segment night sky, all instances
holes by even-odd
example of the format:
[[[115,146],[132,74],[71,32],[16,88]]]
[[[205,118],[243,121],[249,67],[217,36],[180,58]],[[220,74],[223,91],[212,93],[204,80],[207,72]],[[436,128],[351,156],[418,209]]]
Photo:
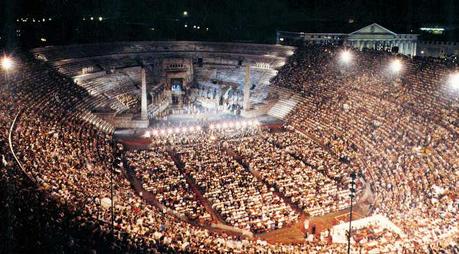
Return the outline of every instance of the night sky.
[[[128,40],[198,40],[259,42],[274,43],[276,30],[315,32],[349,32],[374,22],[379,23],[396,32],[410,32],[419,33],[420,26],[436,26],[447,27],[451,31],[441,40],[456,40],[454,29],[458,28],[459,20],[459,1],[455,0],[364,0],[351,1],[347,0],[292,0],[286,1],[262,0],[170,0],[166,1],[140,0],[93,0],[89,1],[61,0],[0,0],[2,34],[1,45],[12,44],[27,47],[39,46],[43,44],[60,44]],[[39,19],[45,18],[46,22],[32,23],[32,18]],[[21,30],[20,38],[16,38],[16,28]],[[29,17],[27,22],[16,20]],[[183,15],[184,10],[188,12],[188,16]],[[99,15],[104,20],[98,21]],[[39,41],[45,37],[46,42]],[[91,22],[90,17],[95,18]]]

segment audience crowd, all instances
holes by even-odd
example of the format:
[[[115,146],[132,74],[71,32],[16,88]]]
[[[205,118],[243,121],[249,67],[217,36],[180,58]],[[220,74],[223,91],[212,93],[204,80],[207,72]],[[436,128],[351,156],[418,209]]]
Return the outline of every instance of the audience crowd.
[[[403,240],[403,245],[420,246],[435,245],[450,237],[457,241],[458,221],[457,211],[459,202],[458,191],[459,186],[458,135],[458,108],[459,92],[451,89],[448,85],[448,75],[455,71],[441,62],[391,55],[387,53],[370,51],[365,52],[351,51],[354,57],[352,63],[345,65],[339,62],[342,49],[334,47],[316,46],[308,46],[296,53],[273,80],[274,85],[285,86],[300,92],[304,95],[304,100],[287,119],[288,124],[297,131],[313,139],[320,141],[341,159],[348,161],[351,167],[360,171],[370,184],[377,197],[373,207],[373,212],[387,216],[407,233],[408,238]],[[389,63],[397,57],[403,65],[400,73],[390,72]]]
[[[155,194],[155,198],[165,206],[186,217],[191,220],[200,220],[201,225],[207,222],[211,219],[209,213],[207,213],[204,207],[200,205],[191,188],[183,175],[175,165],[173,160],[167,151],[163,148],[155,148],[155,150],[147,151],[130,151],[125,153],[130,167],[134,169],[137,178],[141,179],[142,183],[144,189]]]
[[[103,132],[80,116],[88,113],[82,102],[89,96],[88,92],[51,68],[27,55],[16,55],[17,69],[1,77],[0,123],[1,171],[0,218],[7,222],[0,227],[0,239],[7,250],[20,253],[25,244],[47,252],[106,252],[113,249],[121,252],[278,253],[343,253],[347,247],[319,239],[298,244],[271,244],[239,235],[216,232],[208,223],[212,208],[223,224],[252,232],[256,234],[276,229],[295,222],[301,213],[316,216],[348,208],[349,176],[352,170],[358,171],[358,191],[368,182],[375,197],[369,213],[385,215],[406,234],[406,239],[371,227],[356,231],[353,239],[354,249],[392,253],[457,253],[459,194],[458,93],[444,86],[450,69],[439,62],[397,56],[405,66],[400,74],[388,73],[387,64],[395,56],[380,52],[353,52],[354,60],[349,66],[339,63],[340,48],[328,46],[307,46],[298,50],[272,81],[274,85],[287,87],[302,94],[303,100],[286,120],[286,131],[277,133],[252,130],[227,136],[222,132],[208,130],[176,140],[171,134],[167,142],[155,142],[151,151],[127,151],[120,145],[113,143],[111,134]],[[189,223],[181,218],[145,201],[143,194],[136,191],[128,179],[131,168],[146,191],[151,192],[161,205],[197,223]],[[8,134],[17,113],[17,118],[13,127],[12,143],[19,165],[9,150]]]
[[[219,144],[211,144],[204,142],[188,147],[177,148],[179,154],[185,164],[184,171],[193,178],[205,198],[208,199],[212,206],[221,216],[225,222],[231,226],[238,227],[254,233],[259,233],[283,227],[285,224],[289,224],[296,220],[298,216],[281,198],[273,193],[274,192],[257,179],[231,156],[218,148]]]

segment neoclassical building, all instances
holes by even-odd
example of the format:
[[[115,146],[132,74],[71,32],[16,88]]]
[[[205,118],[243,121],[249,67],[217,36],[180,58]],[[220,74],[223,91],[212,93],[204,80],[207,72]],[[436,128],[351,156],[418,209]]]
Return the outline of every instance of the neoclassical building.
[[[398,34],[376,23],[373,23],[349,34],[343,33],[316,33],[294,32],[278,31],[276,40],[278,44],[285,44],[302,42],[310,42],[318,44],[342,44],[356,48],[361,50],[365,48],[380,50],[389,50],[403,54],[412,56],[416,55],[418,39],[418,34]]]

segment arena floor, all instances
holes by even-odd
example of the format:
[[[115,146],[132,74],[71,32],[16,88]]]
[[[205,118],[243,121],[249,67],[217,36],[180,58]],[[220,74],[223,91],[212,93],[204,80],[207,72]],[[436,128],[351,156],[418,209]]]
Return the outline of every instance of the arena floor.
[[[305,242],[307,234],[311,234],[313,226],[315,229],[315,238],[320,237],[320,233],[331,228],[337,224],[349,221],[349,210],[344,210],[318,217],[313,217],[309,219],[309,229],[305,230],[304,225],[304,221],[309,218],[301,210],[299,220],[294,224],[285,226],[283,228],[255,235],[254,238],[266,241],[272,244],[299,244]],[[127,130],[119,130],[115,133],[116,139],[125,145],[127,149],[148,149],[152,139],[143,137],[146,130]],[[262,123],[261,127],[274,132],[283,132],[282,121],[268,116],[258,119]],[[128,177],[137,193],[143,192],[142,198],[152,205],[160,207],[160,203],[154,199],[153,195],[142,190],[141,184],[137,182],[133,177]],[[353,220],[365,217],[367,213],[358,205],[354,208],[353,215]],[[219,229],[201,225],[211,231],[234,235],[240,235],[230,230]],[[219,220],[214,218],[214,223],[223,225]],[[188,222],[198,226],[197,222]]]

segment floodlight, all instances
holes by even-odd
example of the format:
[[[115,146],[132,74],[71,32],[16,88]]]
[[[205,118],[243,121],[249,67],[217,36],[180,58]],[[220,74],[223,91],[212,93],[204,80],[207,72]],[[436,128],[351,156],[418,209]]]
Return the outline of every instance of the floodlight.
[[[393,73],[397,73],[401,71],[403,67],[402,62],[398,59],[396,59],[392,61],[390,65],[390,68]]]
[[[353,56],[351,52],[347,50],[345,50],[341,52],[340,58],[341,62],[346,63],[344,64],[349,64],[352,60]]]
[[[2,70],[3,68],[6,72],[7,71],[13,68],[14,67],[14,63],[12,59],[9,57],[6,56],[2,58],[1,62]]]
[[[451,88],[455,90],[459,90],[459,72],[458,72],[451,74],[449,78],[449,84]]]

